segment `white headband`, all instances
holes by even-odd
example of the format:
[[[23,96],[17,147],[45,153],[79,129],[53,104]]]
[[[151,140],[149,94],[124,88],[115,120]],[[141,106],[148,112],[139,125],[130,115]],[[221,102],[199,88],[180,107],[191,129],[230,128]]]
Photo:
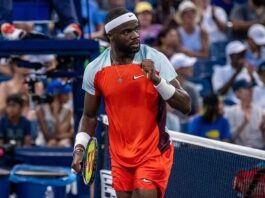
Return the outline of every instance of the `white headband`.
[[[129,21],[135,20],[139,21],[138,20],[134,13],[130,12],[125,14],[124,14],[116,18],[109,22],[105,25],[105,29],[106,33],[110,33],[108,32],[120,25]]]

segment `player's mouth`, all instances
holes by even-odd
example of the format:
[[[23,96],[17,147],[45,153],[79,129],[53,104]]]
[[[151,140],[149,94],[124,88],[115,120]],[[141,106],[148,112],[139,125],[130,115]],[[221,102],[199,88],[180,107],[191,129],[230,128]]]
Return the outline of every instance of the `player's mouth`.
[[[134,48],[139,48],[140,46],[140,41],[135,41],[137,42],[133,42],[129,45]]]

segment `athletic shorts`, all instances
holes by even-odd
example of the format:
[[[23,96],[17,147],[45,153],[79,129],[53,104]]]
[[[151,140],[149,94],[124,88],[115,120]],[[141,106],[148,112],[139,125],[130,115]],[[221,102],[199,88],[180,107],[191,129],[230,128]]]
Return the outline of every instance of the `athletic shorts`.
[[[126,191],[127,192],[131,192],[137,189],[144,189],[148,190],[155,189],[159,188],[159,197],[163,197],[167,186],[170,174],[173,161],[173,157],[174,149],[173,145],[170,146],[163,154],[158,157],[154,157],[147,160],[142,164],[138,167],[134,168],[129,168],[123,167],[118,164],[112,159],[112,168],[113,188],[117,191],[122,192]]]

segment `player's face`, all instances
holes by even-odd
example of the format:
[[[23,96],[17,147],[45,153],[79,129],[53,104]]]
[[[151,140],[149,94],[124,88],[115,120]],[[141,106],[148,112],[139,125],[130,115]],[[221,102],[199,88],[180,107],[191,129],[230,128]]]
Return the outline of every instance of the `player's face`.
[[[116,28],[115,27],[115,32],[113,32],[113,36],[111,39],[117,50],[128,53],[135,53],[139,51],[140,47],[139,27],[138,21],[130,21],[128,22],[123,24]]]

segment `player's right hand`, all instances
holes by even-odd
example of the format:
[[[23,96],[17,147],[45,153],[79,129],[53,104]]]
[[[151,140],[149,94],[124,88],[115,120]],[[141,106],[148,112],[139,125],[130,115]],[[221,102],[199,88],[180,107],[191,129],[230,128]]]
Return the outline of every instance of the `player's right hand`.
[[[71,166],[71,167],[74,171],[74,173],[78,174],[81,170],[82,167],[81,166],[82,161],[83,157],[83,155],[84,151],[82,150],[75,150],[73,156],[73,160]]]

